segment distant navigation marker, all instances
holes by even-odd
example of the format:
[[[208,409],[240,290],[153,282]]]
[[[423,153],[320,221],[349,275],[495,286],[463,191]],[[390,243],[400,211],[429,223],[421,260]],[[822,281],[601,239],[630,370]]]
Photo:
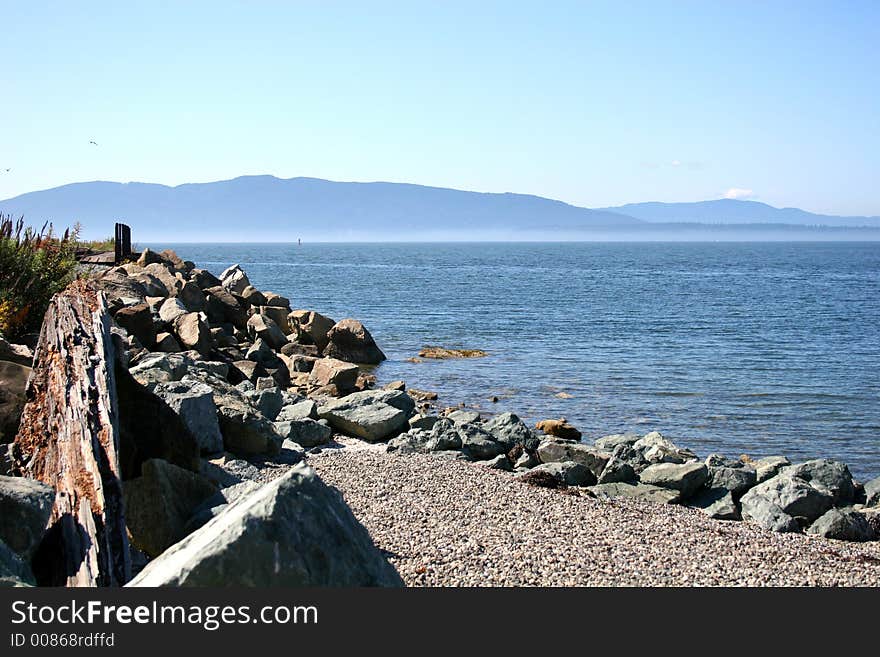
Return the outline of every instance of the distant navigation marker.
[[[301,246],[302,242],[301,238],[298,238],[298,245]]]

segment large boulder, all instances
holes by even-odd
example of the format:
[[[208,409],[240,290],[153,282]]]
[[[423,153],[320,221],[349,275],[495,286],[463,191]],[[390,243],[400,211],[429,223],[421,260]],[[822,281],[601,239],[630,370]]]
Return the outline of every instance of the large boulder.
[[[725,489],[731,493],[735,499],[739,499],[742,495],[752,487],[757,484],[757,477],[756,470],[752,467],[744,465],[733,467],[726,465],[719,466],[709,466],[709,480],[706,487]]]
[[[234,264],[223,271],[220,275],[220,280],[223,287],[233,293],[240,294],[251,284],[245,272],[238,264]]]
[[[742,514],[744,519],[751,520],[764,527],[773,531],[799,531],[801,523],[795,519],[801,518],[803,523],[813,522],[833,506],[834,498],[829,492],[820,490],[801,478],[792,475],[787,469],[774,477],[752,488],[741,497]]]
[[[284,438],[277,433],[271,421],[257,411],[240,392],[224,391],[218,392],[215,388],[215,401],[218,411],[218,419],[225,449],[235,454],[244,455],[273,455],[279,452]]]
[[[29,587],[36,586],[36,582],[32,571],[28,562],[18,554],[12,550],[0,539],[0,588],[7,587]]]
[[[17,363],[0,360],[0,444],[4,444],[12,441],[18,431],[21,415],[26,401],[25,394],[26,385],[31,372],[31,368]]]
[[[133,545],[151,557],[156,557],[172,545],[185,537],[187,523],[199,505],[216,493],[216,487],[200,475],[178,467],[159,459],[152,459],[143,463],[141,476],[125,482],[123,489],[126,513],[126,522]]]
[[[542,474],[550,475],[560,484],[567,486],[590,486],[596,484],[596,477],[588,468],[581,464],[571,461],[562,461],[542,464],[520,475],[520,479],[527,483],[534,480],[540,480]]]
[[[147,295],[146,287],[138,281],[132,278],[121,268],[114,268],[107,272],[96,281],[97,288],[102,291],[110,302],[120,299],[134,299],[140,301],[144,301]]]
[[[223,440],[218,421],[217,408],[214,402],[213,390],[209,385],[194,379],[185,379],[178,382],[160,383],[153,388],[153,393],[162,399],[173,410],[178,414],[194,436],[202,453],[211,453],[223,451]]]
[[[852,509],[845,509],[831,508],[806,529],[808,533],[832,539],[846,541],[869,541],[875,538],[874,532],[864,515]]]
[[[867,482],[864,487],[866,497],[865,506],[870,507],[880,507],[880,476]]]
[[[707,466],[703,463],[694,462],[685,464],[667,463],[657,463],[646,468],[639,476],[640,481],[646,484],[669,488],[679,491],[682,499],[686,499],[692,495],[706,483],[709,475]]]
[[[386,359],[386,357],[376,344],[372,336],[362,323],[354,319],[344,319],[333,326],[327,333],[328,344],[323,351],[324,355],[333,358],[352,363],[376,364]]]
[[[159,307],[158,313],[161,320],[172,326],[177,318],[190,312],[181,300],[175,297],[171,297],[164,300]]]
[[[333,432],[328,423],[308,418],[278,421],[274,422],[275,431],[285,439],[298,444],[305,448],[316,447],[330,442]]]
[[[705,488],[694,495],[688,502],[688,506],[699,509],[711,518],[719,520],[740,520],[740,513],[731,491],[724,488]]]
[[[180,300],[188,311],[193,312],[200,312],[205,311],[207,304],[205,295],[195,282],[185,281],[177,292],[176,298]]]
[[[334,385],[340,393],[344,393],[354,390],[357,382],[359,369],[356,365],[332,358],[322,358],[315,361],[308,379],[310,384],[322,387],[330,385]]]
[[[201,356],[208,356],[212,350],[213,346],[213,340],[209,327],[202,319],[199,313],[187,313],[176,318],[173,323],[174,330],[180,344],[184,349],[197,351]]]
[[[292,330],[289,319],[289,311],[285,308],[277,306],[266,305],[258,307],[257,312],[265,317],[267,317],[273,321],[285,335],[290,334]]]
[[[456,426],[456,430],[461,440],[461,451],[467,457],[474,460],[489,460],[508,451],[504,443],[497,441],[494,436],[483,428],[475,424],[463,424]]]
[[[611,456],[598,476],[598,483],[612,483],[637,482],[639,473],[649,465],[643,458],[640,452],[634,449],[630,443],[616,443],[612,450]]]
[[[230,292],[223,287],[218,286],[205,289],[206,301],[205,311],[210,323],[219,325],[226,323],[232,324],[237,329],[243,330],[247,327],[248,315],[246,310]]]
[[[543,440],[537,448],[537,455],[542,463],[572,461],[580,463],[586,467],[598,478],[612,456],[610,452],[589,445],[551,438]]]
[[[288,342],[287,336],[275,322],[267,315],[256,313],[249,318],[247,322],[247,330],[252,339],[260,338],[268,344],[273,350],[278,350]]]
[[[401,578],[373,543],[368,532],[356,519],[338,491],[325,485],[310,467],[300,463],[285,475],[231,504],[215,518],[153,561],[131,582],[130,586],[360,587],[365,586],[402,586]]]
[[[454,423],[447,418],[440,418],[435,421],[428,433],[428,437],[425,446],[425,451],[435,451],[460,450],[463,444],[462,437]]]
[[[778,455],[765,457],[749,463],[756,470],[757,483],[762,483],[775,476],[779,473],[782,468],[791,464],[787,457]]]
[[[828,459],[816,459],[793,466],[786,470],[789,477],[796,477],[807,482],[814,488],[831,496],[836,507],[851,503],[856,495],[852,477],[848,468],[844,463]]]
[[[655,431],[647,434],[633,444],[634,449],[640,450],[645,458],[652,463],[669,463],[680,464],[695,460],[697,458],[695,453],[685,448],[680,448],[669,440],[663,437],[660,433]]]
[[[315,420],[319,419],[318,408],[314,401],[310,399],[306,399],[290,404],[284,405],[276,417],[276,421],[286,421],[307,419],[311,419]]]
[[[297,323],[302,334],[306,335],[315,344],[319,350],[323,351],[329,342],[328,333],[337,322],[316,312],[307,310],[295,310],[290,313],[289,317],[290,321]]]
[[[55,491],[52,487],[38,481],[21,477],[0,476],[0,538],[9,548],[29,561],[38,546],[47,527],[55,499]]]
[[[327,420],[331,426],[341,432],[361,438],[370,442],[376,442],[388,439],[407,428],[408,413],[386,402],[372,399],[367,404],[363,397],[349,396],[334,400],[320,407],[318,411],[321,418]]]

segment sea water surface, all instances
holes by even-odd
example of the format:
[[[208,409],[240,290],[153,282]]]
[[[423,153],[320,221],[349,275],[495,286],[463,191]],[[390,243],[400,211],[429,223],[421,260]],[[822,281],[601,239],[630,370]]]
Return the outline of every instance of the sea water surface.
[[[255,287],[289,296],[293,308],[314,309],[337,320],[352,316],[364,322],[390,360],[375,369],[380,383],[403,378],[410,387],[439,392],[441,405],[467,404],[489,412],[513,410],[529,422],[564,415],[589,438],[617,432],[656,430],[703,455],[717,451],[728,456],[784,454],[793,459],[828,457],[843,459],[861,479],[880,475],[880,243],[468,243],[308,244],[170,244],[180,256],[217,273],[230,264],[241,263]],[[469,360],[407,362],[425,345],[484,349],[489,357]]]

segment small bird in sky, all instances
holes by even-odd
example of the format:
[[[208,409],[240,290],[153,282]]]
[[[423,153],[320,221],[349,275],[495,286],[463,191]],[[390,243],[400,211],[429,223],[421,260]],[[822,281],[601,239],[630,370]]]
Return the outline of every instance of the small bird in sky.
[[[7,168],[6,167],[5,172],[10,172],[11,170],[11,168]]]
[[[96,145],[98,145],[95,141],[91,141],[90,139],[90,144],[98,146]]]

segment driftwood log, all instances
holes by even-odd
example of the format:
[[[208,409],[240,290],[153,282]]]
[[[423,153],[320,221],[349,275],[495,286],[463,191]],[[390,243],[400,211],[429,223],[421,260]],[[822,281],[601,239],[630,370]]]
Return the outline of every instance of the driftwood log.
[[[56,499],[48,531],[33,561],[34,570],[39,584],[61,586],[121,586],[130,579],[131,565],[124,513],[119,466],[119,428],[114,371],[114,350],[110,328],[110,318],[103,295],[85,281],[77,281],[55,296],[45,317],[35,355],[33,371],[26,390],[26,402],[14,450],[16,467],[22,475],[39,480],[56,488]]]

